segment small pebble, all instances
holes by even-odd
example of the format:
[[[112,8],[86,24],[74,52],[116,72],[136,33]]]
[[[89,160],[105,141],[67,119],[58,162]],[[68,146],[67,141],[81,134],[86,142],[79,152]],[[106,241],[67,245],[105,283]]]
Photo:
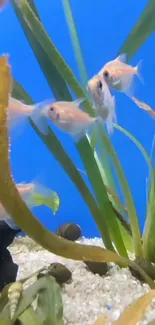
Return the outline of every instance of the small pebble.
[[[60,263],[53,263],[48,267],[48,271],[47,273],[55,278],[56,280],[59,284],[64,284],[62,283],[66,282],[71,279],[72,275],[71,271],[64,265]]]
[[[78,240],[82,235],[82,232],[80,226],[76,224],[72,223],[66,223],[64,224],[60,227],[57,229],[56,234],[59,236],[69,240],[74,241]]]
[[[86,261],[88,262],[84,262],[87,266],[92,272],[92,273],[97,274],[101,275],[100,276],[104,275],[108,272],[110,267],[109,267],[107,263],[101,262],[102,263],[98,262],[96,262]]]

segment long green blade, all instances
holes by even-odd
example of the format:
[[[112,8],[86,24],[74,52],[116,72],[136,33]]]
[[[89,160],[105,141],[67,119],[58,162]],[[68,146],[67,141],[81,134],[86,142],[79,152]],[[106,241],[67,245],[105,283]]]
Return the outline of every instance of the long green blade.
[[[80,42],[76,28],[75,20],[74,20],[71,7],[70,0],[62,0],[65,14],[66,16],[66,20],[71,37],[72,42],[74,49],[74,53],[76,58],[82,81],[82,84],[84,88],[86,87],[88,80],[87,74],[81,49]],[[117,188],[116,183],[114,179],[112,169],[110,165],[108,154],[105,148],[103,142],[100,148],[101,159],[101,163],[103,167],[102,169],[102,173],[101,174],[101,169],[100,167],[100,172],[103,180],[106,185],[107,185],[116,192],[117,192]],[[96,146],[96,139],[95,134],[93,131],[90,137],[90,142],[93,152]],[[117,210],[119,210],[119,206],[118,205],[112,197],[111,199],[112,203],[115,208],[116,206]],[[95,155],[95,159],[97,163],[98,165],[99,159],[100,158],[96,156],[98,154],[95,154]]]
[[[43,47],[40,43],[38,39],[31,33],[31,29],[30,28],[25,21],[21,11],[17,5],[16,6],[16,1],[12,0],[12,4],[16,14],[19,19],[24,32],[29,41],[29,43],[43,72],[49,85],[52,89],[54,95],[57,100],[64,100],[68,101],[72,100],[72,98],[69,91],[67,86],[64,80],[53,63],[52,61],[46,53],[45,49]],[[36,8],[33,1],[31,1],[33,0],[29,1],[32,8],[35,9],[35,13],[36,13],[39,20],[39,16]],[[39,57],[38,55],[39,52]]]
[[[30,32],[36,38],[40,45],[44,50],[46,54],[44,57],[45,61],[48,57],[49,61],[49,65],[52,63],[61,75],[64,80],[73,91],[76,94],[77,98],[82,98],[87,97],[87,95],[82,88],[71,69],[69,67],[59,52],[54,45],[52,41],[43,27],[42,23],[40,22],[31,9],[27,1],[28,0],[12,0],[15,9],[20,11],[20,17],[18,13],[17,15],[20,21],[22,16],[26,25],[26,34],[29,41],[28,32]],[[87,99],[83,104],[83,105],[87,112],[94,116],[94,112],[91,106],[91,104]],[[42,53],[39,51],[37,51],[36,56],[38,58],[42,57]],[[47,78],[49,73],[47,70],[46,76]],[[59,87],[59,84],[56,85]]]
[[[114,124],[115,128],[122,132],[134,142],[143,155],[148,165],[150,177],[150,190],[149,194],[147,212],[143,235],[143,253],[145,258],[149,258],[153,261],[155,261],[154,253],[155,241],[154,231],[155,227],[155,212],[154,214],[155,208],[155,198],[154,200],[155,194],[155,175],[151,160],[149,156],[144,148],[135,137],[131,135],[128,131],[118,125]]]
[[[45,285],[44,289],[40,290],[38,295],[36,312],[38,316],[44,320],[44,325],[50,325],[48,324],[55,325],[64,325],[63,314],[63,303],[61,295],[61,289],[59,285],[53,277],[47,275],[43,278],[45,278]]]
[[[98,201],[100,208],[102,212],[102,217],[103,217],[108,229],[110,229],[110,234],[113,241],[119,253],[123,256],[127,257],[127,253],[122,239],[117,219],[115,214],[111,206],[107,193],[106,189],[104,184],[97,164],[94,156],[92,152],[91,146],[87,145],[88,139],[90,139],[85,137],[78,142],[77,147],[79,151],[83,161],[88,176],[95,192],[96,197]],[[87,152],[86,150],[87,147]]]
[[[83,55],[81,49],[81,47],[74,19],[71,6],[70,4],[70,0],[62,0],[66,21],[71,38],[74,50],[74,54],[76,59],[80,75],[82,85],[84,89],[86,88],[88,80],[88,77],[85,64],[84,61]]]
[[[130,60],[138,50],[155,30],[155,0],[150,0],[144,10],[139,19],[124,43],[119,52],[120,53],[127,53],[128,55],[128,60]]]
[[[151,175],[151,180],[153,176],[153,168],[151,160],[148,154],[145,149],[141,144],[132,134],[122,127],[117,124],[114,123],[114,127],[124,134],[125,135],[132,140],[132,141],[137,147],[141,152],[147,163],[149,168],[149,171]]]
[[[124,195],[127,207],[128,214],[130,221],[131,228],[132,232],[133,240],[135,248],[135,252],[136,256],[142,256],[141,237],[138,219],[135,207],[129,186],[128,184],[119,160],[115,151],[105,131],[102,126],[98,123],[98,128],[97,126],[96,131],[101,138],[105,145],[109,154],[111,157],[119,179],[119,181],[123,190]]]

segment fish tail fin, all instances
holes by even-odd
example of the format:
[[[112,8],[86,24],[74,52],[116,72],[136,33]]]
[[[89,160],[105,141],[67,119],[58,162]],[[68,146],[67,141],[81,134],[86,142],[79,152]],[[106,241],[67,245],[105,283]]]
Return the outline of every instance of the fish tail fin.
[[[34,123],[38,128],[40,132],[44,135],[47,135],[48,133],[48,123],[46,118],[47,108],[48,108],[47,104],[49,104],[49,101],[44,101],[37,104],[33,105],[33,111],[30,117]]]
[[[25,129],[28,124],[28,116],[31,116],[26,112],[26,108],[29,108],[30,113],[31,111],[32,106],[31,105],[27,105],[23,102],[12,97],[9,97],[8,109],[7,120],[9,132],[11,132],[11,135],[12,139],[15,139],[23,133]],[[20,109],[20,108],[22,104],[24,108],[25,106],[25,112],[24,109]]]
[[[140,60],[136,67],[136,73],[139,79],[144,86],[144,80],[142,76],[141,71],[143,63],[143,60]]]
[[[37,176],[34,180],[32,180],[33,187],[25,201],[29,208],[43,206],[43,205],[48,207],[53,210],[54,215],[55,214],[59,208],[60,202],[60,200],[58,194],[54,191],[40,183]]]

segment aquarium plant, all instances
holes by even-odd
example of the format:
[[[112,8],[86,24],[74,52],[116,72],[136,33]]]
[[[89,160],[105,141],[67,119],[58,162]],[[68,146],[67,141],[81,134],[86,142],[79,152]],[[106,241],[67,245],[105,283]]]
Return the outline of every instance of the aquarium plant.
[[[26,282],[31,279],[39,273],[39,271],[35,273],[24,279],[19,282],[14,282],[6,286],[3,290],[0,296],[0,323],[4,325],[9,325],[13,324],[17,325],[21,324],[25,325],[29,323],[36,325],[44,325],[48,324],[59,325],[64,325],[63,314],[63,306],[61,294],[59,285],[56,281],[52,276],[48,275],[48,273],[36,280],[30,285],[24,288]],[[36,307],[34,304],[36,300]]]
[[[155,290],[151,290],[151,291],[142,296],[136,300],[128,307],[127,307],[117,320],[112,322],[111,324],[114,325],[121,325],[125,324],[130,325],[130,324],[135,325],[140,322],[141,319],[145,313],[147,308],[155,296]],[[107,325],[109,320],[104,316],[106,315],[102,315],[95,321],[94,325]],[[155,320],[153,320],[147,325],[153,325],[155,324]]]
[[[1,160],[0,171],[0,200],[5,208],[20,228],[45,248],[56,254],[66,257],[85,261],[108,262],[113,261],[122,266],[132,265],[142,275],[152,288],[154,287],[153,276],[149,272],[150,267],[155,260],[154,250],[155,246],[154,225],[155,185],[154,168],[150,157],[144,148],[133,135],[117,124],[114,125],[122,134],[130,138],[142,153],[148,165],[149,173],[148,200],[145,227],[142,235],[140,231],[139,222],[133,198],[128,183],[116,152],[103,126],[98,122],[91,135],[87,134],[75,144],[84,165],[88,177],[92,186],[94,194],[90,191],[76,167],[49,125],[47,135],[43,135],[33,120],[29,119],[31,125],[51,153],[57,160],[77,188],[89,208],[99,230],[104,243],[105,249],[99,247],[89,246],[69,242],[48,231],[32,214],[26,205],[21,199],[11,176],[8,152],[8,139],[6,107],[8,106],[8,96],[11,82],[10,78],[11,72],[6,56],[2,56],[0,63],[0,103],[1,107],[0,116],[0,128],[1,132],[0,143],[0,156]],[[62,1],[81,78],[81,83],[77,80],[73,72],[48,35],[42,23],[33,0],[12,0],[11,2],[25,34],[56,100],[73,101],[73,93],[76,98],[87,98],[83,103],[84,110],[92,116],[95,114],[92,108],[92,101],[85,87],[88,81],[86,69],[71,8],[69,1]],[[154,0],[150,0],[138,21],[118,53],[127,53],[129,61],[135,53],[155,29],[154,15],[155,11]],[[26,104],[32,104],[33,100],[14,78],[13,83],[13,97],[24,100]],[[113,169],[116,173],[123,193],[126,206],[120,201],[114,176]],[[128,252],[135,252],[135,263],[129,260]],[[19,219],[22,210],[23,219]]]

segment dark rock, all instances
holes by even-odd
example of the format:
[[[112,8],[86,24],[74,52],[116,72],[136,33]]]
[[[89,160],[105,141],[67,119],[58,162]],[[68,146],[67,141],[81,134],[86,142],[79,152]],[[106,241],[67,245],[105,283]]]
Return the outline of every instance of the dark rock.
[[[151,262],[149,260],[140,258],[136,258],[134,261],[137,265],[141,267],[152,280],[155,280],[155,268]],[[140,280],[140,281],[145,282],[144,279],[137,270],[136,270],[131,266],[129,266],[130,271],[134,277],[135,277]]]
[[[16,280],[16,278],[18,270],[18,266],[15,262],[14,264],[10,253],[6,248],[2,250],[0,250],[0,291],[2,291],[5,285],[10,284],[8,283],[15,282]]]
[[[72,223],[66,223],[64,224],[60,227],[57,229],[56,234],[59,236],[69,240],[74,241],[78,240],[82,235],[82,232],[80,226],[76,224]]]
[[[64,284],[62,283],[66,282],[71,279],[72,275],[71,271],[64,265],[60,263],[52,263],[48,268],[47,274],[48,274],[54,277],[59,284]]]
[[[12,242],[17,233],[20,232],[20,229],[16,230],[11,229],[4,221],[0,221],[0,291],[2,291],[5,285],[6,285],[14,281],[15,283],[18,270],[18,265],[14,263],[13,262],[11,255],[7,248]]]
[[[102,262],[98,262],[86,261],[88,262],[84,262],[90,270],[91,272],[95,274],[99,274],[100,276],[104,275],[109,271],[110,267],[107,263]]]
[[[13,241],[13,240],[17,233],[18,233],[22,230],[19,229],[17,229],[15,230],[10,228],[4,221],[0,221],[0,249],[2,249],[8,247]]]

